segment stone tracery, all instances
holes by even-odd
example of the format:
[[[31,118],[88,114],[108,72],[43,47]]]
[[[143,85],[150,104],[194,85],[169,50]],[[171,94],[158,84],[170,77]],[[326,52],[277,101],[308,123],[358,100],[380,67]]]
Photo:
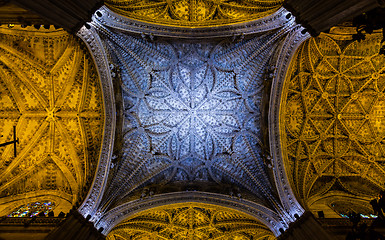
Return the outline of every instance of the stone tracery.
[[[129,239],[133,237],[137,239],[229,239],[233,240],[254,239],[266,240],[275,238],[271,232],[262,224],[256,220],[242,213],[232,210],[207,204],[193,203],[185,203],[165,206],[156,208],[142,212],[124,221],[118,225],[111,231],[107,237],[108,240],[123,239]]]
[[[248,1],[235,1],[227,0],[223,1],[203,0],[163,1],[141,1],[109,0],[105,3],[110,9],[129,18],[152,23],[181,27],[207,27],[232,24],[258,19],[269,15],[278,10],[283,1],[279,0],[260,1],[256,0]]]
[[[0,148],[1,169],[0,186],[2,209],[10,201],[21,200],[32,193],[36,196],[40,194],[47,196],[57,196],[70,203],[69,206],[85,196],[86,192],[85,186],[89,186],[97,164],[101,142],[97,136],[102,134],[104,117],[102,99],[96,70],[89,56],[81,47],[68,33],[58,30],[46,30],[44,33],[21,29],[10,29],[0,28],[1,41],[0,48],[1,53],[0,60],[0,131],[2,135],[1,142],[13,137],[11,129],[16,125],[19,141],[17,157],[14,157],[11,147]],[[14,195],[10,200],[8,195]]]
[[[379,33],[367,37],[368,39],[359,44],[351,40],[351,35],[342,33],[350,31],[346,29],[336,29],[330,34],[323,34],[319,37],[311,39],[302,45],[296,55],[289,73],[285,92],[286,96],[282,102],[284,113],[283,119],[285,127],[285,139],[284,144],[287,154],[286,162],[291,180],[299,197],[303,200],[304,204],[331,191],[370,198],[376,196],[383,187],[384,177],[383,161],[385,153],[383,147],[384,121],[384,57],[378,54],[381,37]]]
[[[295,218],[294,214],[301,214],[302,210],[285,185],[280,191],[284,191],[290,202],[283,204],[271,182],[272,174],[265,164],[269,150],[262,142],[261,135],[261,99],[264,91],[270,91],[264,88],[267,72],[275,68],[269,64],[272,58],[281,57],[287,59],[299,40],[309,35],[301,33],[302,28],[296,25],[284,9],[280,9],[277,14],[262,21],[253,22],[251,31],[256,34],[244,40],[240,38],[228,38],[224,41],[218,38],[201,42],[180,39],[162,38],[151,34],[158,32],[161,36],[171,28],[154,26],[150,31],[150,35],[142,34],[140,38],[135,32],[139,25],[102,7],[96,14],[88,27],[83,27],[79,34],[87,43],[93,54],[102,77],[102,83],[114,82],[121,87],[122,94],[117,89],[115,97],[123,102],[122,117],[122,129],[117,125],[117,133],[122,130],[124,138],[120,147],[121,153],[116,152],[110,165],[108,154],[103,157],[101,162],[100,175],[96,179],[98,187],[93,188],[87,200],[80,209],[84,217],[90,213],[92,222],[106,230],[120,221],[123,211],[126,215],[137,208],[125,209],[141,198],[140,190],[153,185],[154,189],[148,191],[149,196],[167,193],[167,185],[178,188],[179,183],[192,186],[192,190],[200,191],[193,186],[207,183],[236,188],[241,199],[243,192],[249,199],[266,208],[254,210],[247,208],[246,212],[254,211],[277,236],[280,228],[285,229]],[[185,30],[172,31],[171,37],[187,37]],[[218,28],[210,37],[223,37],[227,30]],[[283,46],[289,46],[289,50],[279,54],[275,51]],[[239,202],[233,206],[243,211],[244,205]],[[215,111],[209,111],[201,106],[211,106]],[[161,185],[160,189],[166,192],[157,192],[156,185]],[[274,219],[278,211],[281,217]],[[109,176],[108,181],[104,174],[108,172]],[[231,189],[225,190],[232,196]],[[274,225],[266,219],[273,219]],[[241,25],[239,29],[249,29]],[[184,192],[174,192],[178,195]]]
[[[264,46],[264,42],[270,40],[270,36],[266,35],[236,44],[232,44],[216,42],[203,44],[183,42],[158,42],[154,43],[107,29],[100,31],[102,37],[107,44],[110,54],[120,70],[123,91],[125,144],[124,143],[121,167],[116,171],[117,179],[125,179],[124,184],[116,181],[109,190],[108,199],[118,196],[122,198],[147,181],[156,177],[162,181],[214,181],[221,182],[223,178],[231,178],[261,198],[267,197],[271,204],[276,204],[263,161],[263,148],[260,136],[260,109],[263,84],[262,79],[272,45]]]

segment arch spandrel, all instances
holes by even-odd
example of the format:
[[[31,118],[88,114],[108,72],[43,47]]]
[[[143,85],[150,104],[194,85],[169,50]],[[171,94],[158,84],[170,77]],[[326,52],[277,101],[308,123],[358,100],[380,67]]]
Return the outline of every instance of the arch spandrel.
[[[0,180],[0,211],[13,208],[16,202],[26,203],[25,198],[39,198],[46,196],[46,200],[59,199],[61,203],[59,209],[67,212],[71,206],[85,197],[93,179],[100,154],[101,138],[103,134],[104,115],[103,102],[99,78],[93,62],[85,47],[71,35],[62,30],[51,29],[38,31],[32,27],[22,28],[16,26],[12,29],[6,28],[0,28],[0,120],[0,143],[11,141],[13,137],[13,126],[16,126],[16,131],[19,142],[17,146],[17,154],[15,158],[12,145],[5,146],[0,148],[1,175]]]
[[[256,0],[248,1],[235,1],[227,0],[223,1],[205,0],[162,1],[145,0],[143,1],[109,0],[105,3],[111,10],[126,17],[144,22],[170,26],[194,28],[210,27],[214,27],[239,23],[246,22],[262,18],[276,12],[283,4],[283,0],[278,0],[260,1]]]
[[[132,239],[133,236],[136,239],[228,239],[257,239],[262,240],[275,239],[273,233],[257,219],[235,210],[223,207],[207,204],[190,202],[190,203],[172,204],[154,208],[144,211],[132,216],[115,226],[107,236],[107,240],[118,239]]]
[[[283,149],[287,173],[291,183],[298,197],[308,209],[313,210],[320,207],[313,207],[314,199],[321,198],[331,192],[369,199],[378,195],[379,191],[384,189],[384,124],[385,56],[379,55],[380,43],[383,35],[379,32],[366,36],[366,40],[359,42],[352,40],[352,28],[345,27],[333,28],[329,34],[322,34],[318,37],[309,39],[300,46],[294,57],[286,79],[281,104],[281,114],[280,118]],[[325,204],[325,209],[330,208]]]

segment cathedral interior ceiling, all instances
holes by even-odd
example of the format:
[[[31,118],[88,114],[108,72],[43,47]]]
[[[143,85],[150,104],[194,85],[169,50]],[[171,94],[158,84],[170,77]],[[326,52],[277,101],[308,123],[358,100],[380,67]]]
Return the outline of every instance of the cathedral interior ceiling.
[[[130,239],[143,240],[152,239],[156,240],[161,239],[173,239],[177,240],[190,239],[199,239],[204,240],[208,239],[225,240],[247,240],[251,239],[258,240],[264,240],[275,239],[273,233],[264,225],[255,219],[245,214],[232,209],[207,204],[195,203],[185,203],[183,204],[176,204],[159,207],[144,211],[125,220],[115,227],[107,236],[107,240],[126,240]]]
[[[369,35],[360,43],[351,39],[355,29],[345,27],[336,27],[328,34],[322,34],[318,37],[309,39],[301,45],[293,59],[285,84],[281,106],[281,129],[283,152],[285,156],[286,170],[297,196],[309,210],[323,210],[332,208],[335,212],[345,214],[342,202],[354,203],[354,198],[366,199],[366,203],[360,201],[355,205],[370,209],[369,199],[376,197],[380,190],[384,190],[385,174],[385,150],[384,146],[385,126],[385,57],[379,54],[382,36],[380,32]],[[328,200],[323,199],[326,195]]]
[[[16,26],[12,29],[0,27],[0,143],[13,140],[13,127],[16,126],[16,133],[18,140],[16,157],[14,156],[13,145],[0,148],[0,211],[5,210],[25,204],[29,201],[48,200],[54,201],[56,206],[66,212],[70,209],[60,208],[60,201],[69,208],[78,201],[82,201],[87,193],[93,179],[98,161],[104,123],[104,111],[100,83],[94,63],[84,44],[64,31],[52,29],[38,31],[31,27],[23,28]]]
[[[183,196],[186,191],[197,191],[203,196],[210,193],[218,194],[219,199],[231,196],[235,205],[245,211],[255,211],[259,217],[278,236],[280,228],[286,229],[296,213],[300,215],[302,210],[287,189],[277,190],[271,165],[268,125],[270,86],[273,76],[277,57],[289,59],[288,55],[294,51],[296,44],[309,36],[294,20],[288,12],[281,8],[273,18],[269,16],[253,23],[253,33],[243,38],[221,37],[228,29],[221,29],[214,33],[218,36],[202,41],[192,35],[186,40],[183,35],[187,28],[174,32],[184,37],[165,37],[161,34],[171,29],[157,24],[153,35],[139,34],[131,29],[139,25],[127,18],[117,15],[103,6],[95,14],[91,23],[80,30],[78,34],[88,45],[92,52],[100,73],[102,84],[114,83],[117,117],[114,143],[115,149],[112,158],[106,154],[99,165],[101,175],[97,176],[88,198],[79,210],[84,216],[91,215],[91,221],[105,229],[104,234],[131,210],[125,208],[139,201],[170,193]],[[242,198],[261,207],[243,209]],[[283,191],[289,202],[282,203],[278,191]],[[290,47],[280,52],[285,43]],[[108,178],[104,177],[104,170],[108,169]],[[158,38],[156,31],[162,36]]]
[[[269,19],[282,6],[282,1],[126,1],[108,0],[106,6],[125,17],[96,13],[83,39],[88,43],[101,75],[100,81],[92,59],[83,45],[67,32],[52,29],[36,31],[32,28],[0,28],[0,143],[12,140],[14,125],[19,139],[16,158],[11,145],[0,148],[0,213],[6,209],[28,204],[26,198],[34,201],[49,200],[57,207],[62,200],[69,206],[84,198],[96,173],[94,185],[84,206],[92,210],[83,215],[92,214],[92,222],[119,206],[166,193],[194,190],[224,194],[240,201],[244,198],[262,205],[283,218],[278,220],[284,226],[294,213],[282,206],[282,193],[272,171],[281,171],[270,160],[267,124],[270,85],[276,76],[272,67],[291,57],[279,52],[296,45],[292,41],[307,38],[290,33],[300,30],[285,12]],[[382,33],[371,34],[361,43],[352,41],[352,28],[339,27],[304,42],[294,55],[284,83],[279,109],[280,137],[286,173],[297,197],[305,208],[312,211],[327,209],[339,216],[350,209],[370,214],[370,207],[365,203],[384,188],[385,78],[385,58],[378,54]],[[255,219],[233,209],[201,203],[167,205],[138,213],[116,226],[109,235],[108,239],[184,239],[192,236],[198,239],[271,239],[273,233]],[[202,41],[155,37],[147,35],[140,36],[124,29],[126,18],[154,24],[154,30],[162,34],[163,26],[181,27],[181,32],[194,28],[210,29],[215,27],[262,19],[256,26],[254,33],[243,38],[214,39]],[[116,99],[122,110],[116,122],[109,112],[116,109],[113,101],[103,103],[102,92],[110,99]],[[105,145],[106,125],[112,137],[117,126],[117,137]],[[109,97],[103,81],[109,81],[110,93],[114,83],[115,96]],[[114,141],[120,150],[110,154]],[[101,48],[94,48],[97,40]]]
[[[241,1],[225,0],[221,1],[207,0],[187,0],[177,1],[173,0],[169,1],[164,0],[160,1],[148,0],[137,1],[117,0],[105,0],[106,6],[115,12],[132,19],[152,23],[171,26],[197,28],[219,26],[250,21],[265,17],[277,11],[282,5],[283,0],[269,0],[265,1],[255,0]]]
[[[112,171],[112,178],[103,202],[107,204],[122,203],[137,189],[150,184],[195,183],[213,182],[220,185],[227,183],[252,193],[260,201],[273,208],[277,208],[278,200],[274,185],[269,176],[269,170],[264,162],[268,151],[261,129],[264,122],[261,118],[263,93],[268,90],[264,76],[274,44],[263,44],[274,39],[275,33],[259,35],[251,39],[233,43],[225,41],[209,41],[197,43],[173,39],[165,41],[148,41],[120,31],[100,27],[98,32],[109,56],[119,71],[123,101],[123,140],[118,162]],[[154,192],[159,193],[161,187],[154,187]]]

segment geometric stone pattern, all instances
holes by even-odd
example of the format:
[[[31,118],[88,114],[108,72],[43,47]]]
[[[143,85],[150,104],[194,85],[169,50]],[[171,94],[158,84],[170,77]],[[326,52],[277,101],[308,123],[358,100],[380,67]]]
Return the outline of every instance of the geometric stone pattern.
[[[124,111],[124,140],[122,158],[116,171],[115,178],[107,196],[110,200],[116,196],[122,198],[148,181],[162,182],[199,181],[211,181],[219,183],[228,178],[252,192],[259,197],[273,203],[272,189],[263,160],[263,153],[260,129],[261,101],[264,83],[262,77],[266,68],[271,45],[266,46],[262,44],[270,39],[269,35],[235,43],[212,42],[194,43],[184,41],[152,42],[117,32],[109,32],[104,37],[105,31],[99,32],[107,46],[109,54],[119,70],[122,84]]]
[[[336,28],[329,34],[322,34],[318,37],[309,39],[301,45],[292,61],[291,68],[288,72],[281,103],[282,142],[287,172],[294,190],[305,207],[311,208],[308,203],[313,203],[324,196],[331,195],[342,195],[369,198],[377,196],[380,190],[384,190],[385,174],[385,150],[384,146],[385,128],[385,57],[378,54],[382,37],[381,33],[369,34],[363,42],[352,41],[352,28]]]
[[[255,219],[245,214],[232,209],[205,204],[195,203],[185,203],[183,204],[167,205],[163,207],[159,207],[145,211],[139,213],[122,222],[112,229],[107,236],[107,240],[123,240],[134,239],[138,240],[153,239],[175,239],[180,240],[195,239],[199,240],[212,239],[245,240],[253,239],[260,240],[264,240],[275,239],[273,233],[264,225]]]
[[[181,27],[208,27],[226,25],[254,20],[262,18],[271,14],[278,10],[282,6],[283,0],[278,0],[258,1],[254,0],[250,1],[237,1],[227,0],[223,1],[205,0],[160,1],[155,1],[151,0],[141,1],[109,0],[105,3],[111,10],[132,19],[157,24]]]
[[[0,129],[0,143],[13,140],[13,126],[16,126],[17,136],[19,140],[16,159],[13,152],[13,144],[0,148],[0,202],[5,209],[7,204],[16,200],[44,195],[44,200],[52,200],[49,196],[56,196],[72,204],[84,198],[92,181],[99,158],[99,154],[103,131],[104,117],[101,89],[96,69],[90,56],[85,49],[74,37],[62,30],[35,30],[31,27],[26,29],[15,27],[14,29],[0,28]]]

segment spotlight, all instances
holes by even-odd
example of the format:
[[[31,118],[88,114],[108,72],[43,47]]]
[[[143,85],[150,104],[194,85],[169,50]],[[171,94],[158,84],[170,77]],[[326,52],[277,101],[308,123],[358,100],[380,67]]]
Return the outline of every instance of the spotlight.
[[[8,28],[13,28],[15,25],[16,24],[8,24]]]

